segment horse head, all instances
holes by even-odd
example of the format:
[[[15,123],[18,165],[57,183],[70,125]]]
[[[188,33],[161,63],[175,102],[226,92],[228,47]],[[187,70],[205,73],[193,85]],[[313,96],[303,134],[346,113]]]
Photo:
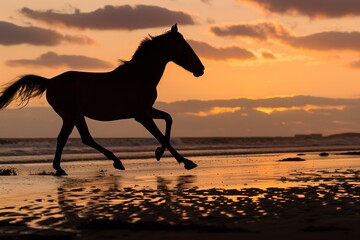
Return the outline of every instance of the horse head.
[[[171,40],[170,45],[170,61],[172,61],[178,65],[191,72],[195,77],[199,77],[203,75],[205,68],[199,58],[184,38],[178,31],[177,25],[175,23],[172,27],[168,34]]]

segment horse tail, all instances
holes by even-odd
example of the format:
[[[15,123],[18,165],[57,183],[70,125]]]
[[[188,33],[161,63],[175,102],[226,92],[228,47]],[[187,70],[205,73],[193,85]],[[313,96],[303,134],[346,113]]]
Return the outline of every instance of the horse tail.
[[[42,77],[34,75],[25,75],[18,80],[10,84],[4,88],[2,92],[0,92],[0,110],[5,108],[15,99],[19,101],[19,105],[25,106],[29,102],[30,98],[38,96],[40,97],[45,91],[47,88],[47,78]]]

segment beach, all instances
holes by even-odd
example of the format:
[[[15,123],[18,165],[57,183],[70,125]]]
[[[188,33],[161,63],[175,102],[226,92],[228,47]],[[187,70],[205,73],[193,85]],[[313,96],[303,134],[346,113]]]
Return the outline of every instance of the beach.
[[[198,164],[198,168],[187,171],[171,157],[165,157],[158,162],[155,158],[134,158],[122,160],[126,171],[115,170],[109,160],[92,159],[87,161],[64,161],[63,167],[69,175],[60,177],[53,176],[50,162],[35,161],[10,164],[3,159],[0,169],[12,168],[16,170],[17,176],[0,176],[0,239],[181,239],[185,238],[198,239],[218,239],[219,237],[229,239],[356,239],[360,234],[360,189],[359,185],[360,167],[359,157],[354,147],[344,146],[333,148],[337,151],[328,151],[326,156],[319,156],[325,147],[311,148],[294,148],[299,151],[271,151],[258,153],[251,151],[239,154],[234,149],[220,150],[225,154],[214,154],[207,148],[208,154],[196,154],[190,159]],[[17,159],[24,155],[17,154]]]

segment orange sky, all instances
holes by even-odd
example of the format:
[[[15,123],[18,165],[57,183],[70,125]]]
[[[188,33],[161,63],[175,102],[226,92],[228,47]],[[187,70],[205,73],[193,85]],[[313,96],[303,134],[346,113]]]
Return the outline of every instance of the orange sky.
[[[170,63],[159,86],[159,101],[170,101],[193,99],[228,99],[240,97],[259,98],[278,96],[308,95],[329,97],[356,98],[360,95],[360,26],[359,22],[360,10],[356,10],[355,1],[346,1],[327,0],[327,4],[320,4],[324,1],[296,0],[287,1],[271,0],[226,0],[222,1],[206,0],[182,1],[178,0],[146,1],[144,6],[144,1],[68,1],[5,1],[0,10],[0,70],[2,74],[0,83],[4,84],[20,75],[30,73],[50,77],[67,70],[98,71],[109,71],[118,64],[118,59],[130,59],[137,46],[147,34],[158,35],[169,29],[173,20],[178,22],[179,30],[191,44],[202,60],[206,68],[205,76],[196,79],[189,73]],[[35,29],[30,29],[30,35],[21,38],[21,33],[13,34],[8,30],[9,25],[21,32],[32,27],[57,34],[53,43],[38,43]],[[75,56],[87,57],[82,66],[71,64],[65,60]],[[129,10],[134,18],[125,20],[117,17]],[[105,16],[99,20],[95,13],[101,9]],[[242,52],[251,53],[251,58],[243,57]],[[31,105],[40,105],[40,101],[32,100]],[[87,17],[82,26],[80,23],[80,17]],[[99,61],[94,64],[86,63],[90,59]],[[44,39],[51,38],[44,33]],[[207,48],[202,48],[201,44],[206,44]]]
[[[287,136],[297,134],[318,132],[326,135],[344,132],[360,132],[360,122],[357,116],[360,106],[360,1],[348,0],[210,0],[108,1],[52,1],[44,0],[24,1],[20,0],[3,2],[0,11],[0,86],[25,74],[36,74],[49,78],[68,70],[93,71],[110,71],[119,64],[119,59],[129,60],[139,44],[148,34],[157,35],[167,32],[174,23],[178,23],[179,30],[186,38],[206,67],[205,74],[199,78],[172,63],[168,66],[158,88],[158,107],[170,112],[177,126],[172,133],[176,136]],[[5,110],[0,113],[0,133],[2,137],[55,137],[60,126],[59,119],[48,109],[27,108],[19,111]],[[94,136],[106,137],[127,136],[147,136],[143,129],[125,124],[115,132],[119,125],[108,125],[109,131],[104,130],[103,124],[90,123]],[[44,99],[31,99],[29,106],[49,106]],[[194,98],[200,101],[186,101]]]

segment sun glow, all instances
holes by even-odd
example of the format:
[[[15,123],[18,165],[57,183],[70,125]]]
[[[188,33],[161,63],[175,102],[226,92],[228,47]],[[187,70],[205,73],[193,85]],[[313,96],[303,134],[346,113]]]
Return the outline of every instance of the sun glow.
[[[302,106],[282,107],[260,107],[254,108],[254,110],[268,114],[271,114],[275,112],[295,111],[303,110],[301,111],[311,112],[315,110],[336,110],[341,111],[345,109],[347,107],[343,105],[337,106],[328,106],[308,105],[304,105],[306,106]]]
[[[212,107],[212,108],[206,111],[202,111],[195,113],[189,113],[187,114],[201,117],[205,117],[211,115],[215,115],[227,113],[233,113],[237,111],[241,110],[241,107]]]

